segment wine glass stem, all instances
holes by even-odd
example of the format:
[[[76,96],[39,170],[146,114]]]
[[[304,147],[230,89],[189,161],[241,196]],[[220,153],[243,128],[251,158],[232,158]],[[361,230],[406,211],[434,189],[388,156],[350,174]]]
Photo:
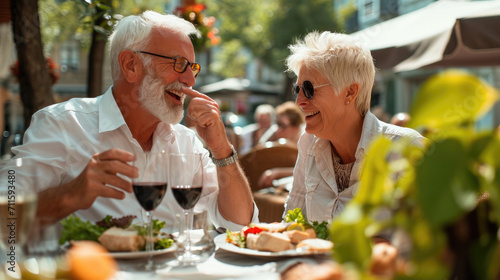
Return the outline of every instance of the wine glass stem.
[[[146,267],[147,270],[152,270],[153,266],[153,248],[154,246],[152,228],[152,214],[150,211],[146,211],[147,223],[147,232],[146,249],[148,253],[148,261]]]
[[[190,210],[184,210],[185,217],[186,221],[186,252],[190,252],[191,251],[191,247],[190,232],[192,228],[193,221],[192,220],[192,211]]]

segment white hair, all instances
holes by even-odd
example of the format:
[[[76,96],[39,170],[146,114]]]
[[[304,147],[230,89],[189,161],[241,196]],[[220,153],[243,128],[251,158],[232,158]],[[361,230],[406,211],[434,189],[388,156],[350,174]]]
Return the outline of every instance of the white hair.
[[[151,31],[156,27],[169,29],[173,32],[188,35],[195,34],[197,31],[193,24],[183,19],[173,15],[163,15],[153,11],[146,11],[139,15],[133,15],[125,17],[118,22],[115,26],[112,33],[109,38],[110,55],[112,76],[114,83],[120,76],[121,71],[118,56],[124,50],[129,50],[136,51],[144,49],[149,44]],[[151,58],[147,57],[143,57],[143,62],[146,66],[150,62]]]
[[[262,115],[269,114],[271,122],[272,123],[274,123],[276,118],[276,114],[275,109],[272,105],[268,104],[262,104],[258,106],[257,107],[254,113],[254,119],[257,120],[259,115]]]
[[[371,93],[374,81],[375,73],[375,68],[371,54],[369,49],[364,46],[351,36],[344,34],[334,33],[326,31],[321,33],[315,31],[306,35],[303,41],[301,39],[293,45],[288,46],[292,54],[286,60],[288,71],[292,71],[297,75],[303,65],[324,75],[332,84],[335,94],[339,94],[343,88],[351,85],[356,82],[360,84],[360,90],[357,98],[355,104],[359,112],[364,116],[370,107]]]

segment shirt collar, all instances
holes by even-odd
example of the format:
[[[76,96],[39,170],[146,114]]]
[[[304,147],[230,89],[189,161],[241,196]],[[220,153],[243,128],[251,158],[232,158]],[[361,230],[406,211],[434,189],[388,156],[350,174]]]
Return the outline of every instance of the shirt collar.
[[[113,95],[112,91],[113,87],[111,86],[101,97],[99,104],[99,133],[115,130],[123,125],[127,125],[116,102]]]
[[[367,150],[373,139],[375,137],[380,134],[381,129],[381,125],[379,120],[368,110],[364,118],[361,137],[356,150],[356,158],[361,155],[359,153],[363,152]]]

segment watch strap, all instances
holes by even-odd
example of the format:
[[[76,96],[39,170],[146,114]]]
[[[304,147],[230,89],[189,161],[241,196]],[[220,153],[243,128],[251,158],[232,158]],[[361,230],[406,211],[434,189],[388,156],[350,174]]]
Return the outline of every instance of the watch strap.
[[[237,162],[238,159],[236,149],[235,151],[234,146],[230,146],[232,147],[232,154],[229,156],[225,158],[221,159],[217,159],[212,156],[211,157],[212,160],[215,165],[219,167],[224,167],[232,164]]]

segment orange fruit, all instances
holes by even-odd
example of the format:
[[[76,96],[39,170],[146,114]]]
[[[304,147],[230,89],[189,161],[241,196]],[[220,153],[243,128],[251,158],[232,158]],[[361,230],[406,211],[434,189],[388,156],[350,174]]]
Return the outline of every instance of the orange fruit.
[[[67,257],[70,273],[75,280],[106,280],[111,278],[118,270],[118,265],[114,259],[103,246],[96,242],[92,241],[79,241],[73,243],[67,254]]]

